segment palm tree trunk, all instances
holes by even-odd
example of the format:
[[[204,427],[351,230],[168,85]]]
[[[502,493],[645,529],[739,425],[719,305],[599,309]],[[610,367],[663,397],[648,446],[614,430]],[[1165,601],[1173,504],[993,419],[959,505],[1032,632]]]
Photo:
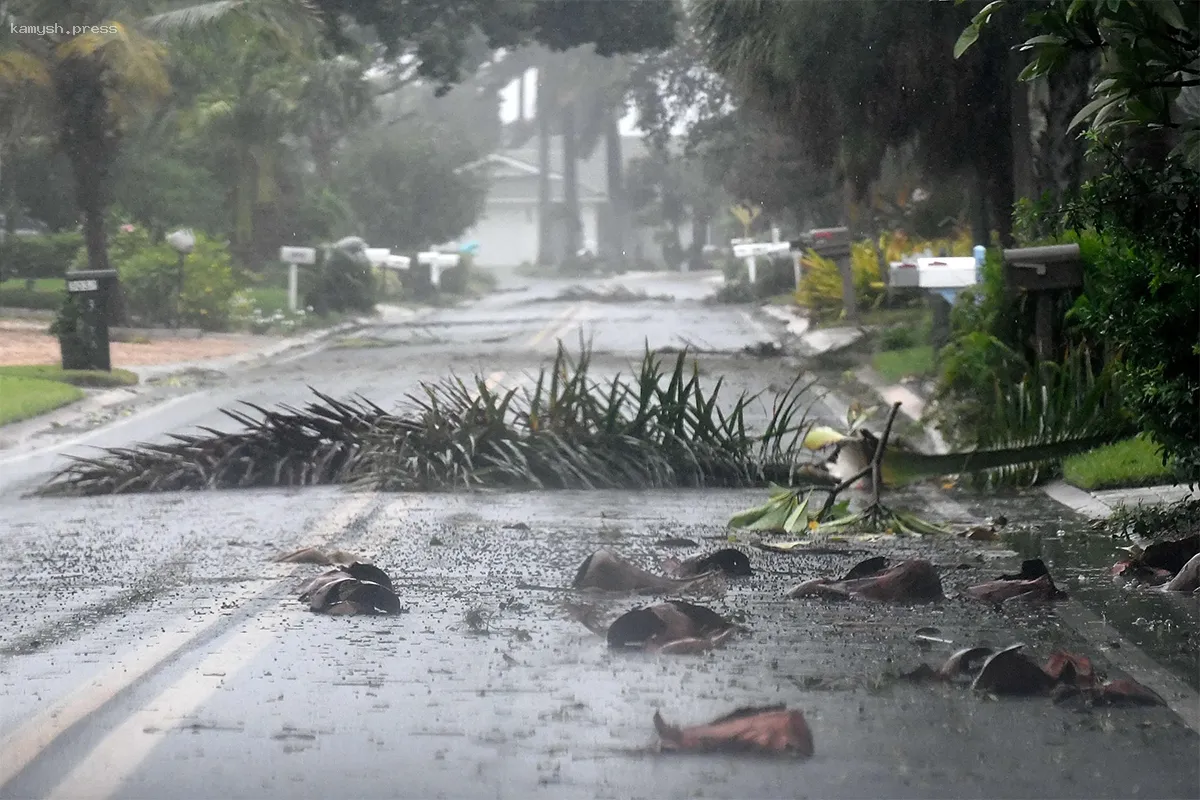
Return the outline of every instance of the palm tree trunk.
[[[550,253],[549,229],[550,223],[549,217],[551,204],[549,175],[551,168],[550,162],[551,112],[550,84],[544,67],[538,67],[537,72],[536,112],[538,132],[538,264],[547,265],[554,262],[554,255]]]
[[[310,137],[310,149],[313,157],[315,169],[318,177],[325,186],[330,186],[333,181],[333,157],[334,141],[333,137],[327,135],[322,131],[316,131]]]
[[[619,127],[618,110],[614,109],[610,112],[605,131],[607,184],[607,189],[611,214],[608,247],[612,263],[608,266],[623,269],[626,263],[625,246],[627,239],[627,221],[628,217],[624,193],[622,145]]]
[[[563,106],[562,113],[563,139],[563,169],[564,203],[567,227],[565,252],[562,257],[565,262],[573,261],[581,247],[581,225],[577,169],[578,147],[576,124],[576,112],[574,98]]]
[[[94,66],[82,60],[64,62],[54,77],[56,90],[64,112],[59,129],[60,141],[71,166],[75,185],[76,203],[82,219],[89,270],[107,270],[111,268],[108,257],[105,224],[109,188],[109,171],[116,147],[116,139],[104,87]],[[107,307],[110,324],[119,325],[127,321],[124,299],[118,282]]]
[[[704,255],[704,248],[708,243],[708,229],[712,216],[712,209],[705,205],[697,205],[693,210],[691,229],[692,236],[689,253],[689,268],[694,271],[703,270],[706,266]]]

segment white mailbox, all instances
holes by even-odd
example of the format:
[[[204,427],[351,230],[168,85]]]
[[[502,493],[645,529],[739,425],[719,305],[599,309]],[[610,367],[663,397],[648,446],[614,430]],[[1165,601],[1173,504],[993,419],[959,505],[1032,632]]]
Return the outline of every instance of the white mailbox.
[[[919,284],[919,273],[916,259],[907,259],[899,262],[891,262],[889,272],[889,283],[894,288],[917,288]]]
[[[460,257],[457,253],[443,253],[434,251],[418,252],[418,264],[427,265],[437,268],[450,268],[458,265]]]
[[[314,265],[316,262],[316,249],[307,247],[291,247],[285,246],[280,248],[280,261],[290,264],[301,265]]]
[[[384,265],[391,254],[390,249],[386,248],[366,248],[365,252],[372,266],[376,267]]]
[[[734,243],[733,250],[735,257],[742,258],[790,253],[791,247],[790,242],[752,242],[748,243]]]
[[[956,289],[976,285],[976,262],[974,257],[941,257],[937,258],[917,258],[918,288],[929,289]]]
[[[410,257],[391,255],[385,261],[383,266],[389,269],[396,270],[408,270],[411,265],[411,261]]]

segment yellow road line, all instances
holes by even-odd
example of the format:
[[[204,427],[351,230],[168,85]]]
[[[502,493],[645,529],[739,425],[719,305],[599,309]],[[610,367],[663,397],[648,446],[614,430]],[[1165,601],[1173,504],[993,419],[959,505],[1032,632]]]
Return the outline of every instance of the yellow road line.
[[[560,329],[570,318],[579,312],[581,306],[573,305],[566,309],[557,316],[545,327],[533,336],[527,343],[527,347],[536,347],[544,339]]]
[[[274,637],[274,632],[262,626],[238,632],[224,646],[190,670],[184,678],[171,686],[113,730],[47,796],[56,800],[83,800],[87,798],[107,798],[115,794],[122,784],[162,740],[163,723],[170,724],[190,715],[254,658]]]
[[[260,617],[244,622],[239,630],[199,663],[106,735],[70,773],[49,793],[50,800],[102,800],[113,796],[179,722],[193,715],[223,686],[251,663],[270,644],[278,638],[278,625],[287,622],[286,615],[273,619]],[[397,497],[382,510],[382,517],[369,533],[353,546],[362,553],[385,545],[392,538],[395,527],[386,520],[393,513],[406,511],[419,501],[410,497]]]
[[[115,664],[102,675],[72,692],[49,708],[37,714],[0,742],[0,787],[6,785],[65,731],[102,707],[119,693],[143,677],[164,661],[217,625],[241,605],[265,594],[278,585],[278,580],[262,580],[243,584],[217,599],[207,608],[177,619],[166,632],[154,637]],[[339,505],[311,530],[316,537],[327,540],[339,533],[379,498],[374,494],[355,494]]]

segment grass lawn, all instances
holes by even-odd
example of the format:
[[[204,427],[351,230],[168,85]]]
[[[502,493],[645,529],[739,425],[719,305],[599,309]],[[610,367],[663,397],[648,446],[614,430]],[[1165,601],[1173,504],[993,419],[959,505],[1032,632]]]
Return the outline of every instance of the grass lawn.
[[[925,324],[930,317],[930,313],[928,309],[922,306],[864,309],[860,310],[860,326],[882,326],[904,324],[919,326]],[[840,311],[831,310],[819,317],[815,325],[815,329],[846,327],[850,325],[840,315]]]
[[[1164,467],[1155,445],[1146,438],[1136,437],[1065,459],[1062,472],[1066,481],[1085,490],[1094,490],[1112,488],[1125,488],[1174,482],[1169,468]]]
[[[61,306],[66,293],[64,279],[52,279],[35,279],[32,289],[27,288],[25,279],[14,279],[0,282],[0,307],[56,310]]]
[[[55,381],[81,387],[114,387],[134,385],[138,383],[137,375],[127,370],[115,369],[110,372],[98,370],[63,370],[60,365],[19,365],[15,366],[0,366],[0,377],[27,378]]]
[[[5,375],[0,375],[0,426],[28,419],[48,412],[76,401],[84,397],[84,392],[77,387],[60,381]]]
[[[263,314],[268,316],[278,311],[288,313],[288,292],[286,288],[268,287],[258,287],[249,290],[249,294],[255,303],[261,310]]]
[[[934,353],[931,345],[922,345],[910,348],[877,352],[872,357],[872,366],[888,383],[895,383],[906,377],[927,375],[932,372],[934,365]]]

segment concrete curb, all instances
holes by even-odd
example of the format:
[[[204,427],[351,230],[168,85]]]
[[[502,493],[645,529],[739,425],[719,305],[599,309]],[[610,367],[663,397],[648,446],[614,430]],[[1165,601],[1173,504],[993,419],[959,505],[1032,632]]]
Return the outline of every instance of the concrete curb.
[[[1186,485],[1172,484],[1136,489],[1093,492],[1079,488],[1059,479],[1041,487],[1041,491],[1049,498],[1084,517],[1093,520],[1107,519],[1121,505],[1164,504],[1190,497],[1200,497]],[[902,402],[900,412],[915,420],[919,419],[924,410],[926,400],[903,385],[889,385],[871,367],[862,367],[855,372],[860,381],[870,387],[887,403]],[[939,454],[949,452],[946,443],[937,430],[927,430]]]
[[[1121,649],[1110,649],[1106,655],[1113,664],[1137,681],[1159,694],[1185,725],[1200,734],[1200,694],[1125,639],[1105,621],[1075,599],[1067,599],[1056,604],[1056,613],[1063,623],[1091,642],[1123,642]],[[1114,510],[1110,496],[1118,493],[1106,493],[1104,499],[1059,480],[1043,487],[1043,492],[1051,499],[1091,519],[1107,518]],[[929,491],[928,495],[942,511],[961,519],[975,519],[975,515],[959,502],[940,493]],[[1144,501],[1162,502],[1162,498],[1154,496],[1172,497],[1187,490],[1186,486],[1161,487],[1155,492],[1132,490],[1118,494],[1136,495]],[[879,393],[882,398],[895,397],[902,402],[906,394],[921,399],[904,387],[883,385],[881,377],[878,385],[863,380]],[[824,402],[832,408],[831,400],[844,406],[844,399],[830,389]]]
[[[74,425],[105,409],[132,401],[143,395],[149,381],[165,379],[192,371],[207,371],[224,372],[256,365],[263,360],[292,351],[314,346],[332,337],[366,327],[371,322],[370,318],[361,317],[331,327],[277,342],[261,348],[221,359],[212,359],[131,369],[139,378],[139,385],[113,389],[90,395],[73,404],[37,417],[0,428],[0,438],[5,444],[0,452],[17,447],[40,435],[58,428]]]
[[[191,371],[224,371],[248,365],[283,354],[290,351],[315,345],[340,334],[347,333],[363,328],[370,324],[370,318],[360,317],[331,327],[314,331],[308,334],[279,341],[267,346],[223,358],[198,360],[189,362],[149,366],[130,369],[138,375],[140,383],[167,378]]]

